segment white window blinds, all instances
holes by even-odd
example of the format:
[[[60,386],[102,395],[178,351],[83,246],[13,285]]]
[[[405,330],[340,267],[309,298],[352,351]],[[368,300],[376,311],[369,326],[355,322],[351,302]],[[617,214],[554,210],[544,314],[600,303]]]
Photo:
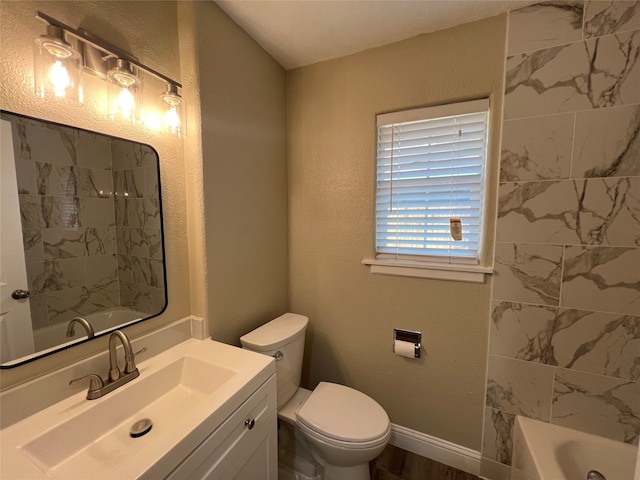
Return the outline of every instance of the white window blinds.
[[[376,250],[378,258],[409,258],[456,263],[477,263],[483,230],[482,226],[486,160],[489,100],[475,101],[378,115],[376,219]],[[461,225],[461,233],[455,229]]]

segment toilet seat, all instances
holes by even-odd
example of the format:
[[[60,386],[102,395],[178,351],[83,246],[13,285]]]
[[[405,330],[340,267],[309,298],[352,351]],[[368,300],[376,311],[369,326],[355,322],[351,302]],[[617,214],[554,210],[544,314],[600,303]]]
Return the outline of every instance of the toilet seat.
[[[370,441],[364,442],[342,441],[335,438],[324,435],[314,430],[301,422],[297,422],[297,426],[303,434],[306,437],[336,448],[351,450],[365,450],[375,448],[379,446],[386,445],[390,438],[391,430],[389,426],[386,432],[379,438]]]
[[[297,424],[305,433],[326,443],[345,448],[370,448],[388,440],[390,432],[390,422],[388,416],[384,410],[377,402],[361,392],[343,385],[326,382],[321,382],[305,402],[295,412]]]

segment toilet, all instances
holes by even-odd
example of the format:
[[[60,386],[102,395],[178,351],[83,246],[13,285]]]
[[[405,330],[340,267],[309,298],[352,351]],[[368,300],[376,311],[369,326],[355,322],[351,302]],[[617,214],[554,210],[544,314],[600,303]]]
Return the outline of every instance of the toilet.
[[[325,480],[369,480],[369,462],[381,454],[390,438],[390,420],[384,409],[375,401],[363,393],[343,385],[327,382],[320,382],[313,392],[299,387],[304,348],[305,336],[308,318],[302,315],[287,313],[240,337],[243,348],[275,357],[276,363],[278,416],[280,420],[294,426],[306,442],[313,456],[323,467]]]

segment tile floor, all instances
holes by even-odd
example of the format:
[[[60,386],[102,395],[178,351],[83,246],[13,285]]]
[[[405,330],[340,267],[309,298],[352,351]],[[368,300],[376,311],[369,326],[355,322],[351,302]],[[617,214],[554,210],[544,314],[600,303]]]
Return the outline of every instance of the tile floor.
[[[476,476],[406,451],[389,444],[378,458],[371,462],[370,467],[372,480],[480,480]]]

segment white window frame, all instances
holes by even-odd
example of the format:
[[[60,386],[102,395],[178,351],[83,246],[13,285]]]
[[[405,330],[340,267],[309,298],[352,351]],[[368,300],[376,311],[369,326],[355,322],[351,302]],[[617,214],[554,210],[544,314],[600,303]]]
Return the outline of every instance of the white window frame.
[[[426,278],[450,280],[478,283],[484,283],[485,275],[493,272],[492,267],[482,264],[482,258],[483,246],[487,238],[486,215],[486,199],[488,192],[487,174],[489,145],[489,99],[478,100],[402,111],[377,115],[377,124],[378,128],[426,120],[431,120],[475,113],[486,112],[485,134],[481,186],[479,225],[477,252],[475,258],[425,254],[411,255],[404,253],[386,253],[376,252],[375,259],[366,259],[361,262],[371,267],[371,273]],[[377,194],[376,197],[376,232],[378,227],[377,222]],[[377,167],[380,159],[376,157]],[[446,181],[442,185],[451,183]]]

